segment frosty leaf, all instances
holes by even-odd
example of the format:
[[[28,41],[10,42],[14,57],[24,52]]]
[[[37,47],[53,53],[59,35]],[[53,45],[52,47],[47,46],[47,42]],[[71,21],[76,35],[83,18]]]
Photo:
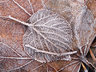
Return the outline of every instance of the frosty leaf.
[[[59,13],[65,17],[68,22],[70,22],[71,26],[72,26],[73,34],[73,45],[72,45],[74,49],[78,50],[79,49],[82,54],[81,56],[80,54],[80,57],[84,56],[84,59],[87,54],[89,50],[89,48],[93,40],[96,35],[96,22],[95,24],[93,16],[92,14],[93,12],[95,18],[96,16],[96,8],[95,10],[96,3],[95,5],[96,1],[95,0],[49,0],[46,5],[47,7],[48,8],[58,13]],[[88,8],[91,10],[88,10],[86,4],[84,4],[88,1]],[[91,12],[92,10],[92,13]]]
[[[79,45],[78,47],[82,46],[80,47],[82,47],[86,45],[88,45],[88,41],[87,41],[89,38],[89,36],[91,37],[90,39],[91,40],[89,44],[93,41],[92,40],[91,38],[93,38],[95,37],[93,36],[90,36],[91,35],[92,35],[92,33],[94,25],[94,19],[91,12],[89,11],[84,3],[85,3],[84,0],[74,0],[76,1],[68,0],[49,0],[46,4],[47,8],[52,10],[56,12],[61,14],[62,16],[63,14],[63,18],[64,16],[69,23],[70,21],[71,27],[72,25],[73,35],[73,39],[74,37],[74,33],[75,35],[75,36],[78,41],[74,40],[73,43],[74,41],[73,46],[74,48],[78,48],[77,47],[77,45]],[[78,34],[78,35],[76,35],[76,31]],[[88,1],[91,2],[90,0]],[[78,36],[78,38],[76,37]],[[76,46],[75,44],[76,44],[77,44]]]
[[[74,37],[74,27],[76,31],[77,30],[81,30],[80,34],[77,32],[81,39],[79,41],[77,37],[76,43],[83,43],[82,40],[83,40],[83,36],[87,35],[86,36],[86,38],[84,37],[84,41],[86,41],[87,37],[88,33],[85,31],[87,34],[82,34],[83,32],[81,31],[85,28],[81,26],[85,26],[90,24],[84,23],[82,22],[83,20],[80,20],[82,19],[86,18],[87,19],[86,15],[89,15],[90,17],[90,13],[82,15],[82,12],[80,11],[84,10],[86,13],[86,8],[82,7],[82,4],[76,4],[80,6],[79,7],[75,4],[77,0],[76,0],[72,3],[67,3],[67,1],[72,1],[70,0],[51,0],[49,1],[53,1],[54,4],[58,6],[55,10],[62,15],[63,12],[65,19],[64,19],[60,17],[56,14],[52,12],[50,15],[45,10],[45,14],[42,10],[39,11],[31,17],[29,21],[31,26],[30,27],[26,27],[28,28],[25,34],[26,35],[24,40],[28,40],[26,41],[25,42],[25,50],[26,52],[24,52],[22,44],[22,35],[23,37],[25,27],[23,25],[15,24],[11,23],[14,21],[10,22],[4,20],[4,22],[0,20],[0,41],[5,43],[6,45],[3,45],[6,47],[7,44],[9,46],[11,47],[9,50],[9,47],[7,49],[9,52],[10,53],[11,51],[14,56],[12,50],[17,52],[15,53],[19,56],[13,57],[11,54],[8,56],[4,54],[4,57],[2,54],[0,61],[1,64],[2,62],[2,65],[7,64],[7,61],[10,62],[9,64],[8,62],[9,69],[13,69],[10,65],[14,67],[11,63],[13,62],[15,61],[14,66],[19,60],[19,62],[20,64],[22,60],[33,57],[35,60],[43,62],[55,60],[64,60],[69,60],[70,58],[70,54],[73,54],[77,52],[75,51],[71,51],[75,49],[72,48],[78,49],[77,46],[69,45],[73,43],[70,37],[72,37],[72,31],[69,29],[71,29],[70,25],[72,26],[73,34],[73,39]],[[0,2],[0,14],[3,16],[10,15],[15,18],[25,21],[27,20],[29,16],[22,10],[17,7],[11,0],[9,0],[7,3],[9,4],[1,4]],[[81,61],[83,61],[83,59],[81,60],[79,57],[79,61],[65,61],[62,64],[62,61],[60,61],[60,65],[59,62],[51,62],[55,64],[52,67],[54,67],[56,66],[56,69],[59,70],[63,67],[64,68],[63,72],[79,72],[81,62],[78,62]],[[11,72],[35,72],[36,69],[36,72],[42,72],[40,71],[47,72],[55,72],[47,69],[49,68],[45,68],[45,66],[40,70],[37,69],[40,65],[37,63],[29,61],[29,62],[25,63],[29,65],[27,65],[22,68],[20,66],[19,68],[22,71],[18,71],[16,70]],[[32,11],[29,6],[31,4],[27,3],[29,0],[16,0],[19,4],[25,8],[30,13],[32,13]],[[30,2],[32,2],[33,8],[35,10],[34,12],[43,7],[41,5],[41,0],[30,0]],[[90,34],[89,32],[90,36],[88,36],[89,40],[88,46],[86,47],[85,48],[86,42],[84,42],[84,45],[82,49],[86,49],[85,52],[86,54],[88,50],[87,48],[88,47],[89,47],[91,43],[94,36],[94,33]],[[75,25],[79,25],[80,27],[81,28],[75,28]],[[62,56],[62,54],[66,55],[67,56],[59,57],[57,56]],[[67,23],[65,20],[66,19],[71,24]],[[55,43],[54,44],[52,45],[50,42],[50,41]],[[55,44],[56,45],[58,45],[55,48],[53,45]],[[3,47],[3,52],[6,51],[6,49],[4,49]],[[85,0],[78,0],[80,2]],[[78,23],[80,22],[81,23],[80,26]],[[61,34],[61,31],[65,32]],[[64,40],[64,41],[61,39],[59,38],[63,38]],[[27,51],[27,53],[29,56],[26,55],[26,53]],[[3,59],[6,60],[4,63]],[[61,8],[64,6],[66,8]],[[61,24],[56,24],[59,22]],[[66,23],[63,25],[64,21]],[[63,66],[61,68],[61,65],[65,65]],[[88,32],[90,29],[90,27],[87,28],[89,28]],[[31,36],[35,36],[36,37],[31,37]],[[28,57],[23,57],[23,56],[27,56]],[[16,62],[15,60],[19,59]],[[72,25],[71,22],[71,21],[73,22]],[[33,65],[37,65],[36,67]],[[54,2],[57,1],[57,3]],[[43,13],[44,15],[44,16],[42,15]],[[47,14],[48,15],[48,19],[47,16]],[[83,15],[84,17],[84,18],[82,17]],[[33,40],[32,41],[32,42],[29,41]],[[66,47],[64,47],[64,46],[68,46]],[[34,70],[34,71],[32,70],[33,68]],[[72,7],[73,4],[73,9]],[[79,20],[80,17],[81,19]],[[57,36],[59,35],[60,37]],[[53,39],[54,41],[51,40]],[[54,7],[56,7],[55,5]],[[71,10],[70,8],[71,6]],[[63,21],[61,20],[63,19]],[[68,26],[66,25],[68,24]],[[71,32],[69,32],[70,30]],[[26,37],[27,35],[28,37]],[[63,46],[62,48],[62,44]],[[64,54],[63,52],[64,50]],[[59,65],[55,65],[57,64]],[[17,68],[18,70],[18,66]],[[74,8],[75,7],[77,8]],[[61,10],[58,10],[59,9]],[[64,12],[63,11],[64,9]],[[44,18],[46,19],[43,19]],[[48,23],[49,22],[51,23]],[[63,27],[65,28],[62,28]],[[58,29],[60,30],[57,30]],[[29,36],[28,35],[29,33]],[[58,48],[60,49],[57,49]],[[32,57],[29,57],[30,56]],[[6,70],[6,67],[5,68]]]
[[[0,52],[2,49],[2,57],[0,53],[0,72],[6,72],[6,70],[11,70],[18,69],[28,64],[29,62],[30,64],[30,60],[27,58],[29,58],[25,51],[24,50],[23,46],[22,45],[23,41],[22,43],[22,38],[24,34],[24,30],[26,29],[24,26],[17,23],[16,24],[11,20],[6,20],[6,19],[4,20],[0,18],[0,42],[3,42],[5,45],[0,44]],[[0,1],[0,16],[6,16],[10,15],[16,17],[16,18],[21,20],[24,21],[28,21],[26,20],[30,17],[27,14],[14,3],[13,2],[12,0],[4,0],[1,1],[5,1],[6,2],[2,2]],[[28,2],[28,0],[16,0],[19,4],[23,6],[29,13],[32,13],[31,10],[30,6]],[[31,0],[32,3],[34,7],[35,12],[39,10],[41,7],[42,9],[41,0]],[[14,50],[15,52],[15,53],[13,52]],[[39,4],[39,8],[38,6]],[[15,54],[15,58],[14,56]],[[7,45],[9,46],[6,46]],[[3,70],[5,71],[2,71]]]
[[[94,20],[93,16],[90,11],[91,10],[89,10],[85,8],[86,9],[82,9],[80,13],[79,11],[79,13],[76,17],[76,21],[74,22],[76,22],[74,32],[75,32],[75,36],[77,40],[77,46],[80,50],[81,49],[84,47],[84,55],[86,55],[88,50],[89,50],[89,47],[91,46],[88,46],[92,41],[94,38],[95,37],[92,37],[92,34],[94,34],[94,28],[93,30],[94,26]],[[92,38],[90,38],[91,36]],[[82,8],[83,8],[83,7],[82,6]],[[91,40],[91,41],[90,42],[90,40]]]
[[[72,50],[71,46],[72,42],[71,44],[72,40],[72,33],[71,28],[69,24],[64,18],[59,16],[59,15],[52,12],[48,10],[43,10],[45,9],[41,10],[31,16],[29,20],[30,24],[30,25],[27,30],[25,34],[24,33],[23,41],[25,49],[26,52],[36,60],[40,61],[41,62],[52,61],[52,58],[54,61],[54,57],[56,59],[55,57],[61,54],[62,56],[62,53],[65,53],[64,55],[68,55],[66,54],[68,51],[70,55],[70,51]],[[76,53],[77,52],[73,52],[72,54]]]
[[[61,14],[61,16],[62,14],[64,18],[65,17],[68,22],[70,22],[72,29],[73,33],[73,39],[75,39],[74,36],[75,38],[76,36],[76,40],[73,40],[73,46],[72,44],[73,48],[82,47],[88,45],[89,47],[91,43],[94,38],[94,33],[91,32],[94,32],[93,27],[94,29],[94,25],[96,28],[96,24],[95,26],[94,23],[94,19],[92,14],[90,10],[88,10],[85,4],[83,3],[85,3],[84,0],[79,0],[81,1],[77,0],[74,1],[70,0],[49,0],[46,4],[47,8],[52,10],[56,12]],[[91,39],[88,41],[86,40]],[[76,34],[77,31],[77,36]],[[84,49],[86,49],[85,47]],[[89,38],[90,37],[92,38]]]
[[[72,44],[73,48],[81,47],[80,46],[82,47],[86,45],[88,45],[84,43],[87,41],[85,39],[85,38],[89,39],[89,37],[85,37],[87,36],[90,34],[88,33],[84,33],[89,31],[88,30],[92,30],[92,25],[94,24],[94,20],[92,14],[91,13],[86,7],[84,3],[85,3],[84,0],[79,0],[81,1],[77,0],[75,1],[69,0],[49,0],[46,4],[47,8],[52,10],[56,12],[62,14],[60,15],[64,15],[62,16],[66,18],[66,19],[71,25],[73,33],[73,46]],[[79,35],[76,35],[76,32],[79,28],[79,31],[77,32]],[[82,40],[82,42],[80,41],[79,43],[79,40]],[[87,25],[92,24],[89,26]],[[92,35],[91,37],[94,38]],[[90,16],[91,17],[88,16],[89,14]],[[84,29],[87,30],[85,31],[84,30]],[[86,19],[85,17],[86,15]],[[76,37],[78,36],[78,38]],[[92,39],[90,38],[91,39],[92,42]],[[88,44],[88,40],[87,42]],[[83,31],[83,34],[82,32]],[[86,27],[86,29],[85,28]]]

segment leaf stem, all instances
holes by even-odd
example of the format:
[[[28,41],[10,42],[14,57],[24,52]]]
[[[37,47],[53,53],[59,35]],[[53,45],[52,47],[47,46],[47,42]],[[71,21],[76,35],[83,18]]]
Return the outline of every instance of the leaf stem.
[[[77,51],[69,52],[59,54],[57,53],[50,52],[37,49],[28,44],[25,45],[25,46],[30,48],[36,51],[37,52],[39,52],[52,55],[60,56],[69,55],[77,53]]]
[[[27,14],[30,16],[32,15],[24,8],[18,3],[14,0],[12,1],[20,8]]]

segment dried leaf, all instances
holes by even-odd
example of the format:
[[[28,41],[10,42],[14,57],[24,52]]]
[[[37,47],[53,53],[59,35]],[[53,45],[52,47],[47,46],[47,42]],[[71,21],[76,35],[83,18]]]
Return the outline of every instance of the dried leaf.
[[[94,18],[90,10],[88,9],[87,8],[85,4],[84,5],[84,0],[79,1],[77,0],[74,1],[70,0],[65,1],[67,0],[58,0],[60,1],[56,0],[48,0],[50,1],[46,3],[48,4],[46,4],[48,8],[58,13],[59,13],[65,17],[67,21],[71,24],[73,33],[73,37],[75,37],[75,43],[73,44],[77,44],[75,46],[75,48],[84,48],[82,47],[88,45],[88,42],[90,44],[88,40],[89,40],[89,36],[90,38],[91,36],[93,41],[94,37],[90,35],[94,34],[94,29],[95,23],[94,22]],[[89,48],[88,46],[87,48]],[[68,13],[70,14],[67,14]]]
[[[5,44],[1,42],[0,43],[0,59],[2,59],[0,62],[0,70],[3,71],[7,71],[8,69],[8,71],[17,69],[21,68],[26,65],[29,61],[32,61],[32,59],[27,57],[18,56],[18,53],[12,49],[12,48]]]
[[[40,63],[36,61],[30,61],[28,64],[19,69],[10,71],[11,72],[39,72],[45,70],[46,71],[41,63]]]
[[[29,57],[24,50],[23,45],[22,47],[23,41],[22,39],[24,34],[25,28],[24,26],[14,22],[10,20],[6,20],[0,19],[0,46],[0,51],[2,51],[2,55],[0,52],[0,72],[4,72],[1,70],[5,70],[3,71],[5,72],[7,69],[8,71],[17,69],[21,68],[29,63],[31,63],[29,62],[32,60],[26,58],[28,57]],[[6,16],[10,15],[15,17],[21,20],[26,21],[27,21],[27,20],[29,17],[29,15],[27,14],[14,3],[13,0],[4,0],[4,2],[0,2],[0,16]],[[28,2],[28,0],[18,0],[20,1],[16,1],[21,5],[27,10],[28,10],[29,13],[32,13],[30,5]],[[42,8],[41,1],[32,0],[31,2],[33,3],[34,9],[35,11],[33,12],[35,12],[41,8]],[[36,5],[40,5],[39,7]],[[1,44],[2,43],[4,43],[4,45]],[[24,58],[22,58],[23,56]],[[24,59],[25,57],[26,59]]]
[[[72,33],[71,28],[68,22],[63,18],[59,16],[59,15],[52,12],[48,10],[41,10],[37,12],[38,13],[33,14],[29,20],[30,24],[25,34],[24,35],[23,42],[25,47],[25,51],[28,52],[29,55],[34,59],[41,62],[50,62],[50,61],[58,59],[56,56],[70,55],[72,53],[72,54],[75,53],[74,51],[73,53],[71,52],[70,52],[73,49],[71,48]],[[66,52],[70,51],[69,52],[70,53],[68,53]],[[65,59],[67,59],[66,57]]]
[[[83,61],[89,50],[91,44],[96,34],[95,31],[96,33],[96,28],[95,24],[96,26],[93,15],[90,10],[89,10],[85,4],[84,0],[77,0],[71,1],[73,0],[66,0],[68,1],[64,0],[49,0],[49,2],[47,2],[46,6],[48,7],[46,8],[53,10],[53,11],[58,13],[64,16],[66,19],[71,25],[73,33],[73,45],[72,45],[75,50],[78,50],[78,48],[81,54],[80,57],[83,59],[80,61]]]
[[[39,64],[37,65],[37,63],[35,61],[24,67],[22,68],[25,70],[29,72],[42,72],[40,71],[45,72],[79,72],[81,66],[80,62],[75,60],[69,61],[63,61],[59,60],[61,61],[57,61],[46,63],[47,64],[42,63],[44,64]],[[34,67],[34,65],[32,64],[34,64],[38,66]]]
[[[83,49],[81,48],[85,47],[84,54],[85,56],[87,54],[86,49],[88,52],[89,47],[87,45],[90,43],[89,40],[90,42],[89,38],[90,38],[93,33],[94,35],[94,28],[93,30],[94,24],[94,20],[93,16],[89,10],[85,9],[85,12],[83,9],[81,13],[77,15],[76,20],[75,28],[74,33],[75,31],[75,37],[77,38],[77,42],[78,46],[76,46],[80,49]],[[78,17],[78,15],[79,15],[79,16]]]
[[[57,70],[57,72],[79,72],[81,65],[79,61],[77,60],[74,60],[70,61],[55,61],[49,64]],[[54,70],[54,72],[55,72],[55,71]]]
[[[57,12],[55,13],[51,12],[51,11],[43,9],[43,10],[38,11],[38,9],[42,8],[41,1],[42,0],[31,0],[31,1],[23,0],[17,1],[13,3],[11,3],[15,0],[11,1],[11,0],[7,2],[0,2],[0,14],[4,16],[5,15],[10,15],[13,17],[8,17],[18,22],[26,24],[28,26],[25,35],[24,34],[24,30],[26,29],[24,26],[16,24],[16,25],[8,21],[0,21],[2,25],[0,28],[0,36],[1,48],[2,52],[3,52],[1,56],[0,63],[2,63],[3,64],[2,69],[8,70],[13,69],[19,69],[11,72],[13,72],[17,71],[26,72],[37,72],[42,71],[46,72],[51,71],[51,72],[59,71],[63,69],[64,69],[63,72],[79,72],[82,61],[83,62],[86,64],[91,64],[87,62],[85,57],[87,54],[89,50],[89,48],[95,36],[95,25],[93,16],[89,10],[87,9],[85,3],[84,5],[84,0],[77,0],[73,1],[69,0],[52,0],[52,5],[53,6],[49,5],[49,9],[51,7],[55,9],[50,9],[54,11]],[[65,62],[63,63],[60,61],[60,65],[59,62],[52,62],[51,64],[53,63],[52,69],[49,69],[49,67],[46,67],[48,63],[44,64],[44,66],[40,63],[42,65],[39,65],[39,63],[32,62],[24,59],[25,57],[30,58],[30,57],[40,62],[49,62],[53,60],[64,60],[66,59],[69,60],[70,58],[70,54],[73,54],[77,52],[73,50],[77,50],[79,49],[82,55],[78,56],[76,61],[63,61]],[[29,22],[29,23],[22,22],[27,20],[30,15]],[[22,36],[24,40],[24,47],[23,49],[22,42]],[[32,2],[33,8],[35,11],[32,11],[32,6],[29,6],[31,3]],[[65,18],[62,17],[57,14],[58,12],[59,14],[64,16]],[[55,66],[54,64],[57,64],[58,68],[54,68]],[[59,66],[63,64],[65,64],[63,65],[60,70]],[[46,7],[43,3],[43,7],[46,8]],[[21,7],[22,5],[24,8],[24,9]],[[31,17],[32,12],[34,13],[33,14]],[[12,51],[16,51],[16,54],[14,52]],[[73,38],[73,43],[72,40],[72,36]],[[66,55],[67,56],[62,56],[62,55]],[[37,68],[40,66],[40,69]],[[12,65],[16,65],[15,67]],[[18,18],[19,20],[15,19]],[[40,7],[38,5],[39,3]],[[17,53],[18,56],[16,56]],[[75,57],[77,55],[76,53]],[[15,54],[16,57],[14,57]],[[18,57],[19,55],[20,57],[20,58]],[[22,58],[23,60],[23,61],[21,60]],[[19,62],[20,64],[20,65],[18,64]],[[3,42],[4,44],[1,43]],[[55,69],[55,71],[53,70],[54,69]],[[20,3],[20,7],[19,5]],[[36,10],[35,8],[36,6]],[[27,51],[27,55],[26,53]],[[12,52],[12,56],[11,54]],[[8,64],[8,68],[7,66]]]

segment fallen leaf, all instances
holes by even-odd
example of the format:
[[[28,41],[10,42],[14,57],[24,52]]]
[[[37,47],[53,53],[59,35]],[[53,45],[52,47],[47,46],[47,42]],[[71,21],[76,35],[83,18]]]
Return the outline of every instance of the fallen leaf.
[[[8,71],[17,69],[21,68],[31,61],[33,60],[31,59],[32,60],[28,59],[30,60],[23,59],[22,61],[22,57],[28,57],[28,56],[24,50],[23,45],[23,40],[22,40],[24,33],[26,29],[26,27],[22,25],[21,25],[18,23],[11,20],[4,19],[4,20],[0,18],[0,51],[3,51],[0,54],[0,56],[2,56],[0,59],[0,68],[1,72],[2,72],[2,70],[6,71],[7,69]],[[21,20],[22,21],[27,21],[27,20],[30,16],[26,13],[25,12],[25,11],[19,8],[13,1],[14,0],[8,0],[8,1],[6,0],[2,2],[1,0],[0,1],[0,16],[6,16],[10,15],[16,17],[16,18]],[[29,2],[28,4],[28,0],[16,0],[19,4],[23,6],[31,15],[32,13],[31,8]],[[33,4],[35,12],[42,8],[42,5],[40,0],[36,2],[36,0],[31,0],[31,1]],[[15,58],[17,57],[17,59],[13,59]]]
[[[65,1],[64,3],[63,0],[58,1],[56,0],[52,0],[52,3],[50,3],[54,5],[49,5],[50,7],[48,8],[49,10],[52,6],[51,11],[52,10],[57,13],[64,16],[65,18],[71,26],[72,30],[73,41],[71,49],[79,51],[78,52],[78,54],[71,55],[71,57],[77,56],[76,57],[76,61],[73,61],[73,59],[70,61],[64,61],[62,57],[61,60],[63,60],[63,63],[62,61],[58,62],[55,62],[55,61],[48,64],[49,63],[43,63],[44,65],[43,67],[42,64],[34,61],[33,62],[29,61],[27,63],[25,59],[23,64],[19,58],[17,62],[16,59],[13,60],[10,58],[14,57],[15,54],[10,55],[12,54],[6,55],[9,54],[5,51],[7,50],[12,53],[13,53],[12,50],[17,52],[16,53],[20,58],[22,57],[26,57],[30,58],[29,51],[27,54],[24,50],[23,45],[23,41],[22,39],[24,34],[26,30],[29,30],[25,26],[11,20],[4,19],[6,20],[0,19],[0,35],[1,49],[3,49],[3,51],[1,51],[5,54],[2,54],[3,58],[1,60],[0,58],[0,63],[2,63],[2,65],[0,67],[3,67],[3,70],[7,70],[14,69],[11,71],[16,72],[16,71],[19,72],[19,71],[26,72],[34,72],[33,70],[35,69],[36,72],[42,71],[43,72],[47,72],[49,71],[54,72],[58,71],[67,72],[79,72],[81,65],[81,63],[84,63],[90,67],[90,63],[88,62],[87,61],[86,56],[89,50],[89,48],[95,36],[95,32],[96,30],[94,26],[95,26],[94,21],[94,19],[90,11],[90,10],[87,9],[85,3],[84,5],[84,0],[81,1],[77,0],[74,1],[68,0],[70,2]],[[31,7],[27,0],[19,0],[21,1],[16,0],[15,4],[14,2],[10,0],[11,1],[0,2],[0,15],[2,16],[6,16],[10,15],[15,18],[21,21],[23,21],[25,22],[29,20],[30,22],[29,18],[33,12]],[[38,11],[38,9],[42,8],[42,4],[38,2],[41,0],[31,0],[33,6],[34,12]],[[40,65],[42,66],[38,69],[35,68],[40,66]],[[23,11],[21,8],[20,6],[24,7]],[[54,64],[51,67],[50,65]],[[20,66],[23,66],[21,69]],[[16,65],[15,67],[12,65]],[[17,67],[17,70],[13,70],[16,69]],[[19,4],[21,5],[19,6],[18,3]],[[56,8],[54,9],[52,9],[52,8]],[[35,21],[31,22],[33,23]],[[48,58],[49,57],[45,58],[48,59]],[[19,62],[21,64],[18,64]],[[27,64],[27,65],[24,64],[28,63]],[[1,44],[3,43],[4,45]],[[56,69],[55,67],[56,64]],[[61,7],[60,5],[61,3]],[[64,9],[63,7],[64,5]],[[31,19],[33,20],[35,19]],[[69,27],[68,25],[67,27]],[[42,30],[41,28],[40,30]],[[38,41],[37,39],[36,41]],[[28,49],[27,47],[26,49]],[[7,58],[7,62],[6,60]],[[17,64],[15,64],[16,62]],[[49,65],[50,67],[49,69]],[[58,10],[59,9],[61,10]],[[47,13],[46,14],[47,16]],[[8,49],[5,49],[6,48]],[[6,62],[8,63],[5,63]]]
[[[69,58],[67,57],[66,56],[68,55],[76,53],[76,52],[73,51],[73,53],[71,52],[72,48],[71,49],[72,45],[71,47],[72,42],[71,44],[72,40],[72,33],[70,25],[65,19],[59,16],[59,15],[52,12],[48,10],[41,10],[37,12],[38,13],[33,14],[31,18],[29,20],[30,24],[28,25],[28,29],[27,29],[25,34],[24,35],[23,39],[24,39],[23,41],[25,49],[26,52],[34,59],[38,61],[42,62],[42,63],[47,61],[48,62],[53,61],[57,59],[58,61],[58,57],[61,56],[65,56],[65,57],[65,60],[70,60],[66,58]]]
[[[84,0],[81,1],[77,0],[71,1],[73,0],[66,0],[68,1],[64,0],[58,0],[60,1],[56,0],[49,0],[46,4],[47,8],[55,12],[60,14],[64,17],[65,17],[67,21],[71,24],[73,35],[73,48],[78,51],[79,48],[80,53],[80,57],[86,58],[86,54],[87,55],[92,42],[94,40],[96,33],[95,26],[96,28],[95,20],[92,13],[87,7],[85,4],[87,2],[84,2]],[[81,60],[83,62],[84,62],[82,58]]]

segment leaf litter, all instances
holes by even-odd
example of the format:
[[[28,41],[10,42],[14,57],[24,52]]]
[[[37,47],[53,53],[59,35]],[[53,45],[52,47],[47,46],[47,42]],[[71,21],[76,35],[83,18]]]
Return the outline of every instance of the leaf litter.
[[[70,56],[72,54],[76,53],[76,51],[72,52],[70,55],[70,51],[73,51],[75,47],[75,50],[79,50],[81,54],[79,57],[80,61],[81,60],[81,64],[82,62],[83,61],[86,65],[86,60],[85,56],[86,56],[89,50],[90,45],[95,36],[94,27],[94,19],[91,13],[87,8],[84,3],[81,3],[77,1],[76,2],[74,1],[68,0],[72,8],[72,11],[70,8],[69,10],[73,17],[72,17],[71,21],[67,22],[69,21],[65,19],[58,16],[57,11],[56,13],[56,17],[54,13],[53,16],[52,14],[50,16],[50,13],[53,13],[49,10],[39,10],[42,12],[40,14],[39,11],[32,15],[29,19],[30,24],[19,20],[14,18],[14,17],[9,16],[8,18],[9,18],[27,26],[28,26],[28,28],[25,33],[23,39],[27,39],[23,41],[25,46],[24,45],[24,50],[27,51],[27,54],[34,59],[41,62],[49,62],[55,57],[54,61],[55,60],[59,58],[58,57],[65,55],[66,55],[65,58],[66,60],[66,56]],[[77,71],[79,71],[80,67],[79,63],[77,63],[77,64],[71,72],[76,72],[76,71],[73,70],[79,65],[78,69]],[[69,51],[69,53],[64,53],[64,51]],[[47,46],[41,45],[45,43],[46,41],[46,45]],[[44,15],[45,13],[45,17],[43,20],[42,18]],[[52,16],[54,20],[55,21],[51,21]],[[46,18],[47,14],[49,15],[48,18]],[[41,47],[38,46],[39,42],[41,46]],[[28,14],[23,8],[22,9]],[[62,34],[64,36],[62,39]],[[30,41],[30,39],[31,37],[32,41]],[[48,52],[48,48],[49,50],[51,52]],[[73,41],[71,41],[72,39],[73,36]],[[52,56],[53,58],[51,58],[51,54]],[[52,44],[53,46],[49,45]],[[28,37],[29,35],[30,37],[30,38]],[[54,49],[53,50],[53,51],[50,50]],[[63,58],[59,59],[62,60],[62,59]],[[72,44],[74,45],[69,45]],[[38,56],[37,58],[35,57]],[[47,56],[46,58],[44,57]],[[49,11],[49,13],[47,12]],[[55,23],[55,27],[54,25]],[[60,34],[61,36],[59,36]],[[61,41],[60,39],[61,37]],[[64,42],[63,40],[64,38]],[[74,40],[75,42],[73,42]],[[63,45],[64,43],[64,47]],[[80,58],[82,58],[82,60],[81,59]],[[67,60],[69,60],[68,58]],[[45,6],[44,7],[45,9]],[[91,16],[88,16],[89,15]],[[55,19],[56,18],[58,19]],[[32,24],[34,25],[31,25]],[[35,35],[32,35],[33,34]],[[45,42],[42,42],[43,41]],[[26,44],[27,43],[29,44]],[[75,44],[76,43],[76,46]],[[51,48],[53,49],[50,49]],[[57,53],[54,53],[55,52]],[[55,55],[57,56],[54,56]],[[74,65],[74,62],[73,63]]]

